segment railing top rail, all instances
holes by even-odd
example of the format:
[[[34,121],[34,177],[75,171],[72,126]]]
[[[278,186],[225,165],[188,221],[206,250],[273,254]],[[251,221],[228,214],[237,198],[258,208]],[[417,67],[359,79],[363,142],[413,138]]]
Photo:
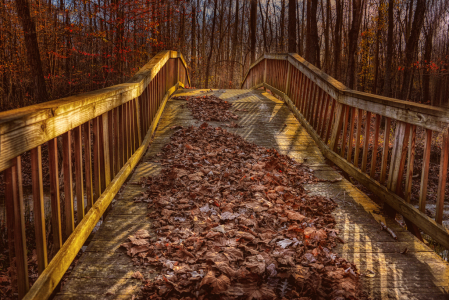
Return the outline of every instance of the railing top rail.
[[[108,111],[141,95],[147,85],[156,75],[169,58],[179,58],[187,71],[187,65],[182,54],[176,51],[166,50],[158,53],[127,82],[102,89],[38,104],[7,111],[0,113],[0,172],[9,167],[11,159],[48,141]],[[187,73],[187,79],[190,85],[190,80]]]
[[[425,127],[441,132],[449,125],[449,111],[448,109],[387,97],[371,94],[350,89],[340,82],[308,62],[296,53],[281,53],[277,54],[265,54],[260,57],[251,65],[242,82],[244,83],[251,69],[265,59],[287,60],[293,65],[299,69],[315,82],[323,89],[339,102],[353,106],[370,110],[366,105],[372,104],[377,105],[375,113],[385,115],[388,108],[395,108],[394,114],[402,115],[407,114],[407,118],[413,118],[420,122]],[[388,117],[395,117],[390,115]]]

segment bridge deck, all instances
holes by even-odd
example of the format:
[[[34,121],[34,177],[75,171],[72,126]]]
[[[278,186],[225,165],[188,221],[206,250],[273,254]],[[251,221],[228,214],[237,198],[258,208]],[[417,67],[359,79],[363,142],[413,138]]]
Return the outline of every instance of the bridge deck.
[[[338,246],[334,251],[346,259],[355,263],[363,275],[369,270],[374,271],[374,277],[363,277],[364,287],[374,299],[449,299],[449,265],[430,249],[401,227],[393,220],[381,215],[378,206],[349,182],[344,179],[340,181],[316,183],[306,187],[313,192],[331,197],[338,202],[339,206],[334,212],[340,234],[345,243]],[[146,203],[134,203],[134,197],[140,195],[143,190],[137,183],[142,176],[156,175],[160,168],[156,155],[169,140],[174,125],[199,125],[192,117],[189,111],[181,106],[185,101],[169,100],[162,115],[154,140],[122,191],[117,195],[112,209],[66,281],[56,299],[130,299],[140,288],[142,281],[132,278],[134,272],[139,271],[147,278],[154,275],[149,268],[135,267],[123,249],[119,248],[129,235],[139,229],[146,229],[151,232]],[[229,128],[229,132],[234,132],[259,145],[274,148],[283,154],[287,154],[299,161],[308,164],[318,178],[332,181],[343,177],[328,165],[312,139],[283,102],[260,90],[214,90],[213,93],[221,98],[234,103],[234,107],[247,110],[237,112],[242,128]],[[396,242],[386,231],[381,231],[376,219],[381,220],[395,232],[398,237]],[[204,95],[204,90],[181,90],[175,95]],[[223,126],[223,123],[208,122],[212,125]],[[407,247],[407,254],[400,254]]]

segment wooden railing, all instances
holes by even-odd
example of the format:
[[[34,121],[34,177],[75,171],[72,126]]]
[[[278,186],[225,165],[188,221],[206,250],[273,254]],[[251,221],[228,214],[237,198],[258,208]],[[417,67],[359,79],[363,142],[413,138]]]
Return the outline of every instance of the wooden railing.
[[[0,113],[0,168],[5,184],[5,193],[8,241],[10,258],[17,269],[19,298],[32,299],[47,299],[51,294],[122,185],[147,148],[167,100],[178,88],[190,84],[185,61],[180,53],[173,51],[164,51],[157,54],[128,82],[100,90],[49,102]],[[23,155],[30,155],[34,220],[39,277],[30,289],[28,277],[27,254],[22,183],[26,170],[22,170]],[[49,261],[46,236],[43,189],[43,163],[48,161],[51,201],[51,226],[53,258]],[[62,146],[63,201],[60,200],[60,188],[58,164],[58,138]],[[49,157],[43,161],[43,148]],[[74,208],[74,194],[77,200]]]
[[[351,176],[366,187],[404,217],[409,229],[413,229],[419,237],[419,228],[449,250],[449,231],[442,226],[443,210],[447,180],[449,145],[448,138],[449,110],[365,93],[349,89],[296,54],[266,54],[252,64],[242,83],[242,87],[255,89],[264,87],[283,99],[318,145],[325,156]],[[429,193],[437,194],[436,199],[435,220],[426,215],[426,203]],[[439,180],[437,190],[429,188],[429,170],[431,166],[435,173],[435,168],[439,168]],[[414,166],[416,145],[421,142],[423,151],[422,166]],[[418,209],[409,203],[413,193],[419,193],[419,205]],[[413,172],[414,167],[423,170],[418,180]],[[419,190],[412,191],[412,182],[417,179]],[[394,137],[393,146],[390,148],[390,137]],[[435,155],[439,147],[441,154]]]

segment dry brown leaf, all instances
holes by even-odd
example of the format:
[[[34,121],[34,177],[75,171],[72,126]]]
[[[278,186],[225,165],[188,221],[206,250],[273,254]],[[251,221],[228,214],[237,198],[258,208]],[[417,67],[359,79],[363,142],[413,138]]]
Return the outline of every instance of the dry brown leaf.
[[[303,215],[297,212],[291,211],[287,211],[286,213],[288,218],[291,220],[302,222],[306,217]]]
[[[200,284],[200,288],[201,287],[205,285],[209,285],[212,289],[212,294],[217,294],[224,293],[229,287],[231,283],[230,279],[225,275],[220,275],[219,277],[215,277],[215,272],[213,271],[209,271],[203,279]]]
[[[267,300],[276,298],[276,295],[273,290],[268,287],[268,286],[264,284],[262,286],[254,288],[249,291],[247,300],[257,299],[258,300]]]
[[[144,276],[138,271],[137,271],[133,273],[132,278],[143,280],[144,280]]]

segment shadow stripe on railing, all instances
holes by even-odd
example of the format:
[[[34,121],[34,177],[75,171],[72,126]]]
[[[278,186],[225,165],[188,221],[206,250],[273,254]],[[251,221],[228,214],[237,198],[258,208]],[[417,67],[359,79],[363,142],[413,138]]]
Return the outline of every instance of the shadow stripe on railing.
[[[17,269],[19,299],[45,299],[50,296],[97,223],[132,170],[143,155],[149,144],[167,100],[179,88],[190,84],[185,61],[180,53],[173,51],[164,51],[157,54],[128,82],[100,90],[19,109],[0,113],[0,172],[4,171],[8,240],[11,260],[14,256]],[[31,155],[31,171],[34,208],[34,224],[36,235],[36,250],[40,275],[29,291],[24,221],[24,210],[22,184],[22,155],[30,150]],[[51,207],[51,224],[53,239],[53,247],[57,252],[48,265],[43,193],[42,154],[42,145],[48,148]],[[62,135],[64,187],[63,212],[59,209],[61,204],[59,186],[58,153],[58,139]],[[75,193],[77,201],[77,223],[75,228],[75,215],[72,178],[73,174],[72,166],[73,160],[75,167]],[[72,144],[75,157],[72,161]],[[72,143],[72,131],[75,139]]]
[[[445,192],[447,184],[447,174],[449,147],[448,137],[449,117],[449,110],[356,91],[350,89],[306,61],[298,54],[265,54],[251,65],[240,87],[256,89],[263,87],[268,89],[283,99],[318,145],[325,156],[351,176],[361,183],[404,217],[408,228],[420,238],[419,229],[429,235],[444,247],[449,249],[449,231],[442,226]],[[435,220],[427,216],[425,212],[428,195],[429,173],[432,143],[437,141],[433,136],[438,134],[442,137],[438,185],[436,199]],[[413,180],[417,180],[413,174],[418,134],[424,138],[424,150],[419,192],[419,210],[411,204]],[[392,150],[390,147],[392,132],[394,137]],[[385,126],[381,125],[383,118]],[[377,151],[382,148],[381,154]]]

